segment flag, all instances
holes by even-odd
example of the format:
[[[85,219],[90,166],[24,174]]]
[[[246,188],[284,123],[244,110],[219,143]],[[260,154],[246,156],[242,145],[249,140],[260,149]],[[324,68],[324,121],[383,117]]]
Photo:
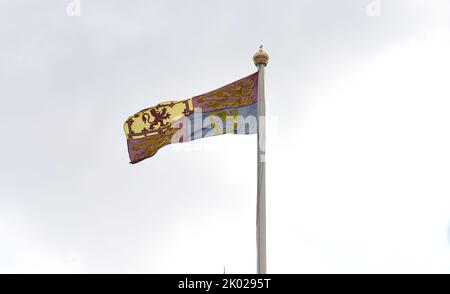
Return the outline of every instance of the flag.
[[[206,137],[227,134],[255,134],[257,130],[257,96],[258,72],[215,90],[185,100],[164,102],[152,107],[144,109],[129,117],[124,124],[124,129],[127,141],[129,157],[132,164],[153,156],[162,147],[170,144],[186,142]]]

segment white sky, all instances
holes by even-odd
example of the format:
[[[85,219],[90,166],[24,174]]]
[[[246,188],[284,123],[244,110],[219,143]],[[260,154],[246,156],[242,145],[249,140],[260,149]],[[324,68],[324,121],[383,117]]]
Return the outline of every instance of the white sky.
[[[66,8],[71,1],[0,1],[0,129],[3,138],[0,147],[0,273],[222,273],[225,266],[228,273],[253,273],[256,269],[255,219],[256,207],[256,136],[222,136],[162,148],[154,158],[130,166],[122,124],[129,114],[169,99],[183,99],[211,90],[256,71],[250,58],[262,42],[271,59],[266,71],[266,95],[269,126],[267,137],[268,273],[419,273],[450,272],[450,1],[380,0],[380,16],[367,16],[369,0],[259,1],[119,1],[81,0],[81,16],[67,17]]]

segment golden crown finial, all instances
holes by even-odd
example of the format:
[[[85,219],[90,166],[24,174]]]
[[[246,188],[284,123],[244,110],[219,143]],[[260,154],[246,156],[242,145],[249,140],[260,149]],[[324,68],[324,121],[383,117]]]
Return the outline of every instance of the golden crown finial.
[[[260,45],[259,49],[260,50],[253,55],[254,64],[257,66],[260,64],[263,64],[265,67],[268,63],[269,59],[269,55],[265,52],[263,51],[262,47],[264,46]]]

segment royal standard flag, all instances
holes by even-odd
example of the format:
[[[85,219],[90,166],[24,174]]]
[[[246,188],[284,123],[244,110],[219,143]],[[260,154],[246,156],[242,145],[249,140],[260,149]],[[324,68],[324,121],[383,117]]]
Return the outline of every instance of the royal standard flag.
[[[153,156],[162,147],[169,144],[187,142],[196,139],[225,134],[255,134],[257,130],[257,96],[258,72],[244,78],[207,93],[184,100],[164,102],[152,107],[142,110],[128,118],[124,124],[124,130],[126,135],[129,155],[131,163],[136,163],[142,160]]]

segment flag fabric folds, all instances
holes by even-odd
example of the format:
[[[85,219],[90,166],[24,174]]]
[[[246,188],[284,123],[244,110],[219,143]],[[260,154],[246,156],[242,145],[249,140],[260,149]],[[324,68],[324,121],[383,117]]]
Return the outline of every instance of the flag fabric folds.
[[[213,91],[184,100],[164,102],[152,107],[142,110],[128,118],[123,125],[127,141],[130,163],[136,163],[142,160],[153,156],[162,147],[169,144],[186,142],[202,138],[230,133],[235,134],[255,134],[257,130],[257,96],[258,72]]]

